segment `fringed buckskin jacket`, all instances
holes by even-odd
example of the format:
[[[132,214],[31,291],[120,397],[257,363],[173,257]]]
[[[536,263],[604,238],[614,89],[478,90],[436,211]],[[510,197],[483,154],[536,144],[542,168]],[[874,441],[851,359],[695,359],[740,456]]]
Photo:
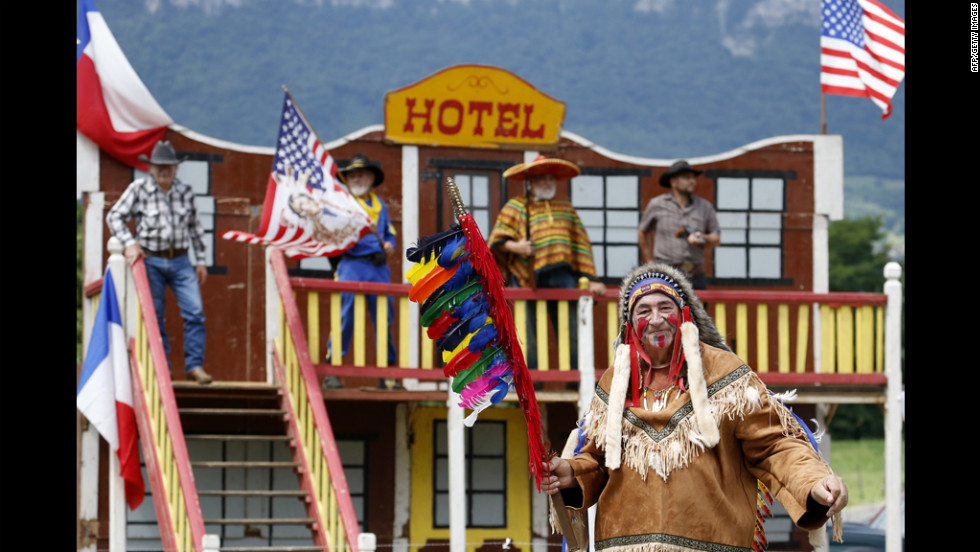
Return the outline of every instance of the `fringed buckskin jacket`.
[[[720,432],[720,442],[710,450],[696,444],[699,439],[689,394],[674,388],[664,408],[656,413],[640,408],[626,408],[623,412],[622,467],[614,470],[606,469],[601,445],[604,441],[608,395],[613,369],[607,370],[599,383],[583,427],[587,440],[580,454],[569,460],[580,488],[563,489],[562,495],[572,515],[583,516],[579,511],[597,503],[595,530],[596,552],[752,551],[756,528],[758,480],[764,483],[798,526],[811,532],[825,525],[827,508],[808,498],[812,487],[832,471],[815,451],[794,414],[771,396],[758,376],[734,354],[702,343],[703,366],[711,407]]]

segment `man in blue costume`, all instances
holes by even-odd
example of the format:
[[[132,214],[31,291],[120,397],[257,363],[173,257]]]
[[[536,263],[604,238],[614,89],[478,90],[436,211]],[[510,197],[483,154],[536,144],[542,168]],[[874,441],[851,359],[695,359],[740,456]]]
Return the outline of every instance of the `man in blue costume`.
[[[375,226],[375,232],[365,235],[354,247],[335,259],[336,265],[335,277],[337,281],[347,281],[391,283],[391,274],[386,259],[395,253],[396,247],[395,231],[388,214],[386,203],[371,190],[384,182],[384,174],[379,163],[369,160],[365,155],[357,153],[348,164],[339,170],[351,194],[368,214]],[[354,293],[343,293],[341,297],[342,343],[342,355],[347,354],[353,333],[353,313]],[[388,296],[388,365],[397,365],[397,355],[391,330],[393,315],[393,298]],[[376,325],[376,296],[367,295],[367,306],[373,321]],[[326,376],[322,386],[327,389],[342,387],[337,376]],[[395,382],[382,380],[380,386],[391,387]],[[327,363],[330,359],[332,344],[328,344]]]

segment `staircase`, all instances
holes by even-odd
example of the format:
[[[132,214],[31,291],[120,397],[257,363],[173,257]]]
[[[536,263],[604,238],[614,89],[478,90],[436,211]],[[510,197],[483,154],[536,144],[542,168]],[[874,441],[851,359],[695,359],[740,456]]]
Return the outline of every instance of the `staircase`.
[[[215,383],[205,386],[194,383],[174,382],[174,390],[207,533],[219,535],[222,552],[303,552],[322,551],[323,547],[315,545],[312,529],[316,523],[307,510],[310,499],[299,483],[300,467],[288,428],[287,413],[282,404],[282,391],[278,386],[258,383]]]

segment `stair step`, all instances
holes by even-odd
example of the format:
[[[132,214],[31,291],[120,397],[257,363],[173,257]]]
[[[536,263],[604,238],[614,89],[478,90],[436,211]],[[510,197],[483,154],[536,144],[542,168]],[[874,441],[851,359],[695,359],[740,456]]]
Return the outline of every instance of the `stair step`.
[[[273,547],[221,547],[218,549],[222,552],[321,552],[325,549],[321,546],[275,546]]]
[[[259,461],[193,461],[190,463],[192,467],[211,468],[294,468],[300,465],[298,462],[293,462]]]
[[[278,525],[289,524],[312,525],[316,521],[312,518],[222,518],[220,519],[204,519],[204,524],[239,525]]]
[[[206,440],[231,441],[288,441],[292,439],[289,435],[247,435],[225,434],[185,434],[185,439]]]
[[[301,490],[198,490],[198,496],[254,496],[275,497],[286,496],[305,497],[308,492]]]
[[[178,408],[178,413],[182,415],[187,414],[229,415],[268,415],[281,416],[286,414],[286,411],[281,409],[273,409],[221,408]]]

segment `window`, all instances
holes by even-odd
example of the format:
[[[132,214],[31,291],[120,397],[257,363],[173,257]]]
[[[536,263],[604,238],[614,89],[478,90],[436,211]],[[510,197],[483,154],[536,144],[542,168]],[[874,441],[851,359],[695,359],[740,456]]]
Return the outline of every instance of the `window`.
[[[470,174],[463,172],[456,172],[454,178],[462,201],[467,210],[471,215],[483,234],[484,240],[488,238],[494,221],[490,219],[490,177],[484,174]]]
[[[707,177],[715,177],[715,206],[721,231],[721,243],[714,251],[714,280],[763,280],[767,283],[783,279],[783,215],[785,211],[786,181],[795,178],[795,174],[786,174],[776,171],[708,171]]]
[[[584,169],[583,174],[571,180],[570,199],[587,231],[591,243],[597,274],[600,278],[619,279],[629,273],[640,261],[637,233],[640,211],[640,177],[649,175],[651,171],[626,169],[618,171],[610,169]]]
[[[468,518],[466,524],[468,528],[502,528],[506,526],[506,421],[477,421],[474,426],[463,431],[466,462],[466,507]],[[434,527],[444,528],[449,526],[449,487],[447,425],[446,420],[434,420],[434,427]]]
[[[338,439],[337,445],[349,491],[360,530],[364,531],[366,526],[367,498],[367,444],[366,440]]]

